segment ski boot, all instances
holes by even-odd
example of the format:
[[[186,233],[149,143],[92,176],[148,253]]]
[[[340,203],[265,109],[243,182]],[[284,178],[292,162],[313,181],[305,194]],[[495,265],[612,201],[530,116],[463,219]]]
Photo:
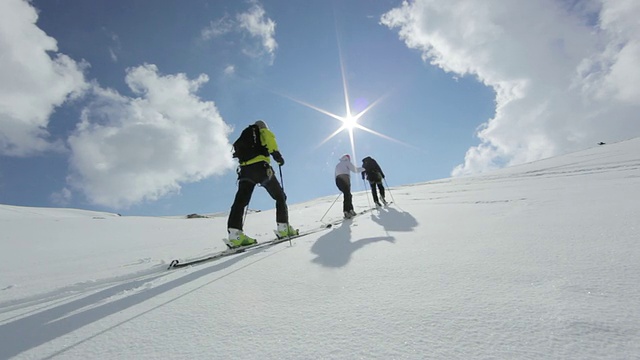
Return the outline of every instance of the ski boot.
[[[276,234],[278,238],[282,239],[283,238],[287,238],[293,236],[295,236],[299,234],[299,230],[292,227],[287,223],[277,223],[277,230]]]
[[[256,244],[257,240],[246,235],[241,231],[243,230],[229,228],[228,231],[229,237],[228,235],[228,240],[226,243],[229,249],[234,249],[239,248],[245,246]]]

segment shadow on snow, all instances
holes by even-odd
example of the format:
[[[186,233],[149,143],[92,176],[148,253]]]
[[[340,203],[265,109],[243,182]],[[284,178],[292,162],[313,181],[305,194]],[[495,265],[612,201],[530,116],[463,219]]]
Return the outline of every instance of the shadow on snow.
[[[229,267],[252,254],[252,252],[231,257],[227,260],[198,270],[162,284],[148,288],[146,285],[171,273],[165,270],[166,266],[162,264],[162,269],[158,275],[134,280],[104,289],[92,294],[27,316],[23,318],[0,325],[0,335],[3,345],[0,349],[0,359],[7,359],[56,339],[104,318],[132,307],[150,299],[198,279]],[[269,257],[287,248],[283,248],[232,271],[217,277],[199,287],[179,295],[154,307],[115,324],[71,345],[66,346],[45,358],[49,359],[57,356],[81,344],[124,324],[185,296],[199,289]],[[110,302],[110,298],[120,296],[128,291],[139,291],[135,293]]]
[[[385,207],[378,210],[377,214],[371,213],[372,220],[383,227],[386,234],[386,236],[364,238],[352,242],[351,227],[353,220],[346,220],[339,226],[319,238],[314,244],[311,249],[312,253],[318,255],[311,261],[322,266],[338,268],[347,265],[353,253],[366,245],[381,241],[395,242],[395,237],[389,235],[389,231],[403,232],[412,231],[418,224],[415,218],[406,212],[401,212],[390,207]]]

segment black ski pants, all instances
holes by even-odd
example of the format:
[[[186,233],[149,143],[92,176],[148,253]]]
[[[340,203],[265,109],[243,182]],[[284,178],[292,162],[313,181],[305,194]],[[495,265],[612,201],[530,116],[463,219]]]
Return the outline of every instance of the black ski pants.
[[[267,162],[259,162],[250,165],[240,166],[238,174],[238,189],[232,206],[229,214],[227,227],[242,230],[243,228],[243,218],[244,212],[250,201],[253,192],[256,185],[260,185],[266,189],[269,194],[276,202],[276,222],[281,223],[288,223],[288,208],[286,204],[286,196],[274,173],[273,169]]]
[[[369,182],[372,191],[372,195],[374,202],[375,203],[379,203],[378,195],[377,193],[377,189],[379,189],[380,195],[383,200],[385,199],[385,190],[383,185],[381,181],[377,182]]]
[[[338,175],[335,181],[338,188],[344,195],[343,207],[343,211],[346,212],[353,210],[352,197],[351,190],[350,175]]]

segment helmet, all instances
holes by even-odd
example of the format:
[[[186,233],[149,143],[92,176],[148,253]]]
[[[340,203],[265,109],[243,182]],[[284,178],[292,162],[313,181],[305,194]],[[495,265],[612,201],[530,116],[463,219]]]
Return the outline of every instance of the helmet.
[[[268,130],[268,127],[265,121],[261,120],[257,120],[254,124],[258,126],[260,129],[267,128]]]
[[[350,161],[350,156],[349,154],[345,154],[339,159],[342,161],[346,160],[349,161]]]

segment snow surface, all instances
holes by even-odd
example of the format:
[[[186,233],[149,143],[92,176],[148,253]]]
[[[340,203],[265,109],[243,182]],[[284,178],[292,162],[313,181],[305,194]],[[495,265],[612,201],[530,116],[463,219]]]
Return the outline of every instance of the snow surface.
[[[0,359],[158,359],[162,358],[197,359],[640,359],[640,138],[622,142],[473,177],[449,179],[391,188],[394,205],[362,215],[347,223],[265,249],[249,251],[214,262],[168,271],[166,266],[173,258],[190,259],[224,249],[221,238],[226,232],[226,213],[203,219],[135,217],[70,209],[52,209],[0,206]],[[332,196],[290,206],[291,223],[304,231],[340,217],[341,201]],[[275,225],[274,210],[249,213],[244,230],[262,240],[271,239]],[[357,211],[368,208],[372,198],[362,191],[354,199]],[[360,178],[353,178],[354,187],[361,189]],[[261,188],[253,196],[269,196]]]

